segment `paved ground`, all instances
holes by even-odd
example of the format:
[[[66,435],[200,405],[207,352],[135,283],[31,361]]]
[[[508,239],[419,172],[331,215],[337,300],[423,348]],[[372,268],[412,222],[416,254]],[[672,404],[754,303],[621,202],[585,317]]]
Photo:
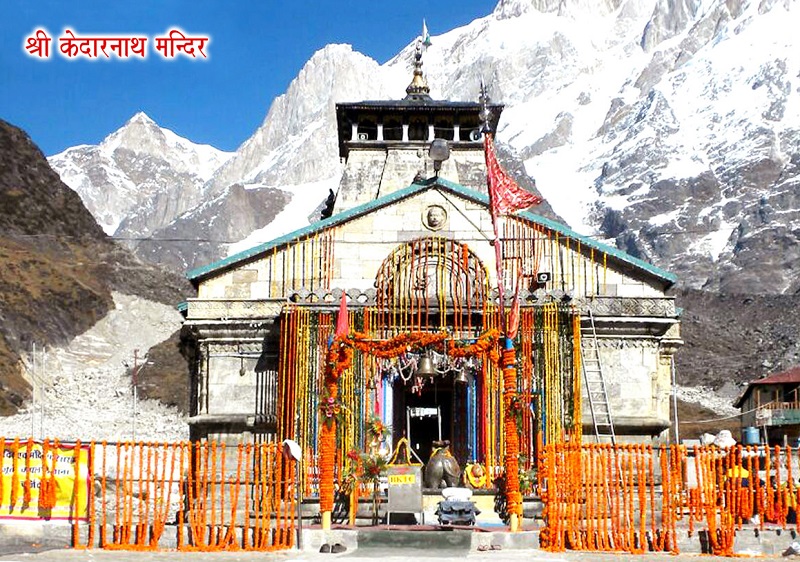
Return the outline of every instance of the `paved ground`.
[[[301,562],[306,561],[321,562],[335,558],[384,561],[442,562],[470,560],[484,560],[498,562],[672,562],[680,560],[696,560],[700,562],[730,562],[737,559],[704,555],[683,554],[676,556],[665,554],[653,554],[635,555],[615,553],[587,553],[579,552],[551,553],[535,550],[507,550],[461,553],[454,555],[446,551],[409,549],[396,550],[360,548],[355,550],[336,554],[313,553],[294,551],[271,553],[258,552],[194,553],[169,551],[153,552],[57,549],[38,552],[0,554],[0,562],[72,562],[85,561],[108,562],[153,562],[157,561],[206,562]],[[777,560],[785,558],[778,556],[758,557],[759,560]]]
[[[0,526],[0,562],[70,562],[75,561],[120,562],[184,561],[197,562],[277,562],[330,561],[336,558],[351,559],[355,562],[378,560],[385,562],[436,562],[474,560],[487,560],[497,562],[672,562],[676,560],[721,561],[731,562],[733,558],[701,555],[700,532],[688,534],[681,532],[678,544],[682,554],[678,555],[651,553],[636,555],[621,553],[591,553],[571,551],[563,553],[550,553],[538,549],[538,532],[529,530],[517,533],[483,530],[477,532],[472,528],[423,529],[418,526],[401,526],[366,528],[336,528],[326,531],[316,528],[304,528],[301,538],[304,549],[276,552],[182,552],[167,550],[148,552],[93,549],[71,549],[63,546],[70,544],[71,528],[67,525],[24,525]],[[782,553],[794,542],[800,551],[800,534],[794,530],[748,528],[738,531],[734,548],[740,558],[749,556],[762,559],[783,560]],[[346,545],[345,552],[334,553],[319,553],[320,545]]]

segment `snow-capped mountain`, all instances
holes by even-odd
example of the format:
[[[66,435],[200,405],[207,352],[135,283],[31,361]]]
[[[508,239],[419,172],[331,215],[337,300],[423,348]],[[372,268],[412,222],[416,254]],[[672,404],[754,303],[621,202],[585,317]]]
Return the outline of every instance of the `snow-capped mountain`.
[[[108,136],[98,145],[80,145],[48,158],[49,163],[59,174],[64,182],[79,194],[84,203],[107,233],[123,237],[147,236],[151,231],[168,223],[178,215],[200,202],[201,187],[232,154],[220,151],[208,145],[195,144],[169,130],[160,127],[143,112],[135,115],[121,128]]]
[[[797,292],[800,285],[792,271],[800,261],[800,39],[795,23],[800,20],[800,3],[788,0],[501,0],[491,15],[435,37],[424,55],[424,70],[434,99],[476,100],[481,79],[488,83],[493,100],[506,104],[497,138],[521,162],[556,213],[580,233],[593,235],[678,274],[687,286],[753,292]],[[383,66],[343,45],[327,46],[312,57],[285,93],[274,101],[262,125],[198,192],[197,209],[189,209],[179,220],[186,235],[194,231],[227,239],[203,226],[215,222],[202,205],[239,192],[228,188],[236,183],[284,187],[284,193],[304,193],[300,186],[338,177],[341,171],[336,143],[335,102],[401,98],[411,77],[413,42]],[[113,198],[91,207],[97,217],[118,216],[129,189],[119,186],[120,202]],[[209,260],[183,254],[174,264],[199,265]],[[308,210],[297,215],[303,221],[320,202],[315,197],[303,197]],[[267,224],[264,217],[251,223],[260,230]],[[176,227],[163,222],[164,233]]]
[[[504,1],[491,16],[436,38],[425,57],[429,83],[440,87],[441,97],[458,98],[460,92],[474,92],[481,75],[490,82],[494,98],[507,104],[497,137],[516,151],[552,208],[576,230],[610,240],[621,248],[675,272],[689,286],[752,292],[796,292],[800,287],[791,267],[800,261],[800,108],[798,104],[800,69],[800,41],[792,23],[800,19],[800,6],[796,2],[700,1],[625,1],[589,3],[569,0],[548,2]],[[410,47],[388,64],[397,64],[410,55]]]
[[[341,175],[338,153],[338,138],[336,134],[335,103],[344,101],[397,98],[405,94],[403,80],[408,80],[408,74],[390,67],[381,67],[377,62],[355,51],[348,45],[328,45],[314,54],[290,85],[285,93],[274,100],[264,121],[252,136],[240,146],[235,155],[215,173],[207,189],[213,194],[236,182],[272,185],[298,185]]]

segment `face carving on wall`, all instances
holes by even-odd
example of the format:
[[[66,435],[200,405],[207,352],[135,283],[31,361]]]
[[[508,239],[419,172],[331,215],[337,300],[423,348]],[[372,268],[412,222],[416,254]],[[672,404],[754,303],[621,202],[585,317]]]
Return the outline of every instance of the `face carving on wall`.
[[[427,229],[435,231],[441,229],[445,226],[447,219],[447,212],[441,205],[429,205],[425,211],[423,217],[423,222]]]

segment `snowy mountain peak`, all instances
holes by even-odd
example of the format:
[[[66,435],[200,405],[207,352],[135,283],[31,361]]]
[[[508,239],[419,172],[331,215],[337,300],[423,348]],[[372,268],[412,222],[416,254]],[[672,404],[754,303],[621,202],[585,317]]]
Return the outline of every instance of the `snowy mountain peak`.
[[[138,112],[120,128],[107,136],[99,145],[84,145],[72,148],[48,158],[49,163],[59,174],[64,182],[79,194],[84,203],[108,234],[115,234],[123,222],[136,224],[135,230],[125,229],[124,236],[142,236],[191,207],[198,201],[202,186],[232,154],[220,151],[208,145],[196,144],[160,126],[143,112]]]
[[[129,125],[133,123],[142,123],[156,125],[155,121],[151,118],[143,111],[139,111],[130,119],[126,122],[125,126]]]
[[[160,143],[163,149],[164,136],[161,128],[148,116],[142,112],[138,112],[121,127],[106,137],[100,144],[106,151],[111,152],[121,147],[140,152],[151,153],[159,148]]]
[[[181,172],[195,174],[205,181],[209,178],[218,167],[234,154],[216,150],[208,145],[197,144],[176,134],[171,130],[161,127],[152,119],[143,112],[138,112],[119,129],[108,136],[99,145],[101,149],[110,154],[119,149],[129,150],[138,154],[143,154],[166,160],[172,167]]]

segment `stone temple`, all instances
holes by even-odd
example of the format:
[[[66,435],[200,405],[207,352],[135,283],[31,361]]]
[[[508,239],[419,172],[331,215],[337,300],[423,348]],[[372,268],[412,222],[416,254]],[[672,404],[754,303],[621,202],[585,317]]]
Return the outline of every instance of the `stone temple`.
[[[339,149],[346,166],[339,186],[319,220],[286,235],[187,273],[198,293],[186,301],[183,334],[191,359],[191,438],[197,440],[213,439],[232,444],[292,439],[301,445],[308,487],[313,491],[321,425],[335,414],[338,428],[337,463],[342,463],[346,452],[368,447],[367,423],[377,418],[392,429],[384,448],[389,449],[404,436],[419,459],[426,462],[434,441],[447,440],[458,463],[481,463],[491,475],[501,472],[507,437],[503,430],[505,416],[515,415],[520,431],[520,462],[530,467],[541,445],[556,440],[663,442],[669,437],[672,357],[681,344],[678,312],[668,290],[677,280],[672,274],[536,214],[536,207],[503,216],[493,223],[488,190],[485,135],[493,131],[504,107],[488,101],[456,102],[431,99],[418,52],[412,80],[403,99],[339,103],[336,107]],[[352,364],[339,379],[334,414],[328,409],[324,379],[327,349],[344,313],[347,331],[360,342],[353,351]],[[517,350],[515,398],[511,409],[504,408],[502,368],[497,359],[498,335],[512,323],[518,328],[511,341]]]

